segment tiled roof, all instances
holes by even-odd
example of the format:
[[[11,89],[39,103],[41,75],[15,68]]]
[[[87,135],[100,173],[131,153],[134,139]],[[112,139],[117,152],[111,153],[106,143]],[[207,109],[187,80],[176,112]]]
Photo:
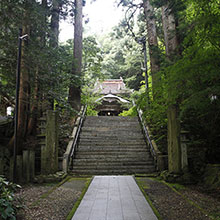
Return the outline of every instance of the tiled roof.
[[[98,81],[96,82],[94,90],[95,93],[104,94],[119,94],[130,93],[130,90],[126,88],[122,78],[118,79],[109,79],[102,82]]]

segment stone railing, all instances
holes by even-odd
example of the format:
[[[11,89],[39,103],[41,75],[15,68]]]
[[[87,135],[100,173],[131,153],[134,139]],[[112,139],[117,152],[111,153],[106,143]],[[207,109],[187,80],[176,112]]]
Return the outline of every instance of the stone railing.
[[[148,146],[149,146],[151,154],[154,160],[157,172],[158,171],[162,171],[167,169],[168,163],[168,157],[167,155],[163,155],[159,150],[154,140],[153,141],[153,137],[150,132],[149,128],[145,123],[142,116],[143,114],[142,110],[138,109],[137,110],[139,119],[142,126],[143,132]]]
[[[73,159],[74,154],[77,148],[77,144],[79,136],[83,122],[85,117],[87,106],[83,106],[78,116],[75,121],[74,127],[72,133],[70,137],[70,140],[68,144],[65,152],[63,156],[63,165],[62,163],[63,170],[66,174],[67,173],[70,165],[72,161],[70,160]]]

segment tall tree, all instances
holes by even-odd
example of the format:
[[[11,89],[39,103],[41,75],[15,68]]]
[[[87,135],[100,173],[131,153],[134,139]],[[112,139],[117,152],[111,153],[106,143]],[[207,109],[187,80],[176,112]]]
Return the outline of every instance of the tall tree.
[[[60,12],[62,8],[63,0],[53,0],[52,3],[51,20],[51,25],[50,23],[51,28],[50,35],[50,46],[53,48],[57,48],[58,44],[59,32],[59,26],[60,16]]]
[[[27,132],[27,128],[29,116],[29,111],[30,107],[29,103],[30,95],[30,77],[29,72],[30,70],[28,64],[28,40],[22,40],[21,53],[21,64],[20,85],[19,95],[18,116],[18,128],[17,132],[18,144],[18,152],[19,154],[22,148],[22,144],[25,138]],[[31,4],[32,3],[30,0],[26,0],[24,4],[25,4],[23,19],[22,31],[22,35],[26,35],[27,34],[30,38],[30,25],[29,21]]]
[[[169,168],[169,172],[174,173],[180,173],[181,171],[181,157],[180,136],[180,132],[179,109],[179,105],[178,100],[173,101],[175,102],[171,101],[172,102],[168,104],[167,116],[168,120],[168,156],[169,164],[168,162]],[[163,26],[165,43],[166,51],[166,55],[169,61],[171,62],[174,60],[174,56],[177,55],[178,48],[178,44],[176,30],[176,24],[174,14],[170,7],[170,4],[168,0],[166,4],[162,6],[162,14]],[[169,91],[167,91],[168,93],[168,97],[169,95]]]
[[[41,70],[40,65],[42,65],[38,62],[37,62],[33,71],[34,71],[34,82],[32,85],[32,95],[30,103],[31,107],[30,108],[30,118],[28,124],[28,135],[35,134],[36,132],[37,119],[40,114],[41,116],[41,110],[42,112],[41,106],[41,102],[42,96],[40,92],[41,90],[40,85],[39,78],[41,74]],[[46,46],[46,29],[47,25],[48,9],[48,4],[47,0],[42,0],[42,2],[39,8],[40,14],[42,15],[40,20],[38,21],[41,23],[41,27],[37,41],[37,43],[40,47],[43,51]],[[42,54],[41,52],[39,55],[39,59]]]
[[[150,2],[150,0],[144,0],[143,2],[145,17],[146,17],[147,27],[148,43],[150,59],[151,72],[152,76],[152,85],[154,95],[155,93],[155,85],[157,81],[157,72],[159,72],[160,68],[160,64],[158,51],[157,29],[156,31],[156,17],[154,14],[154,10]]]
[[[80,81],[82,66],[82,34],[83,30],[82,23],[82,14],[83,4],[83,0],[75,0],[75,14],[74,33],[74,47],[73,66],[72,71],[74,82],[71,83],[69,90],[69,95],[68,100],[71,106],[76,110],[80,110],[81,102],[81,79]]]

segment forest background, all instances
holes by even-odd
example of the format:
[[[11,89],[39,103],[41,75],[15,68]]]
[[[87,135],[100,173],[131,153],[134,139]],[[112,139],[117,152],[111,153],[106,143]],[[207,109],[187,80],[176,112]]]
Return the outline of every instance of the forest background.
[[[191,163],[192,171],[200,175],[205,163],[220,163],[220,152],[219,148],[220,138],[220,61],[220,0],[150,0],[137,1],[125,0],[117,1],[117,4],[123,6],[125,14],[120,23],[109,33],[101,37],[89,36],[83,38],[82,46],[82,60],[80,72],[74,70],[77,57],[73,49],[77,46],[74,40],[69,40],[65,43],[59,43],[59,24],[62,19],[70,19],[75,25],[77,21],[77,12],[82,19],[82,14],[78,12],[77,4],[87,4],[87,1],[57,0],[44,0],[40,1],[30,0],[5,0],[0,2],[0,46],[0,94],[1,106],[14,106],[15,102],[16,74],[19,27],[23,29],[22,34],[28,34],[28,38],[22,41],[21,68],[20,116],[19,127],[19,152],[23,149],[28,148],[28,140],[36,136],[36,125],[37,121],[47,109],[59,108],[71,114],[76,114],[78,110],[71,102],[70,91],[75,91],[73,96],[79,103],[92,102],[89,97],[89,88],[92,88],[97,79],[119,78],[123,77],[128,87],[135,90],[132,96],[136,101],[138,106],[143,110],[145,119],[161,151],[166,154],[172,141],[179,145],[180,130],[186,130],[190,136],[189,153],[196,156]],[[147,66],[144,60],[144,52],[145,48],[148,56]],[[1,107],[1,114],[5,115],[5,108]],[[125,114],[134,114],[133,109]],[[8,146],[12,145],[13,139]]]

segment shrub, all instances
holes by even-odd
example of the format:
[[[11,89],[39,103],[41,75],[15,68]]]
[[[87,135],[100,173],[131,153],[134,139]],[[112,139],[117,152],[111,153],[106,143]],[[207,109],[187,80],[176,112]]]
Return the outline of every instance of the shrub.
[[[18,188],[20,188],[20,186],[7,181],[3,176],[0,176],[0,215],[0,219],[15,220],[16,220],[16,207],[13,202],[15,199],[14,195],[14,191]]]

